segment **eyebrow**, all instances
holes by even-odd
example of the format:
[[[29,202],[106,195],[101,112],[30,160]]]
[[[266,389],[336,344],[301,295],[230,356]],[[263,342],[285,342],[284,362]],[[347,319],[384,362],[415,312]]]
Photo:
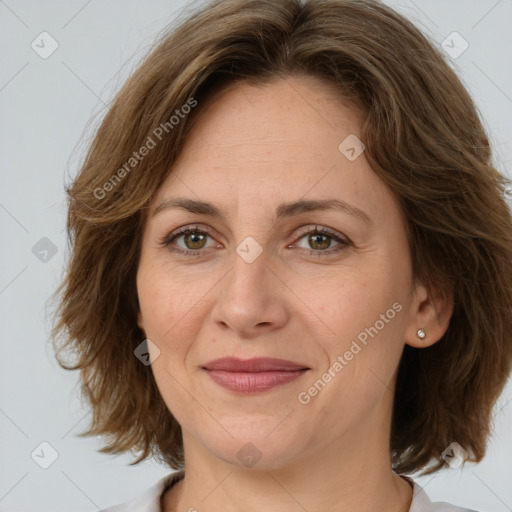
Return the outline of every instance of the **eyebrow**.
[[[336,199],[326,199],[324,200],[300,200],[295,202],[283,203],[277,207],[275,221],[276,223],[283,218],[290,217],[306,212],[328,210],[338,210],[360,219],[369,224],[373,223],[370,216],[362,210],[344,201]],[[156,207],[152,214],[153,217],[164,210],[171,208],[179,208],[187,211],[191,213],[206,215],[216,218],[226,223],[226,218],[223,212],[213,204],[208,202],[186,198],[171,198],[165,200]]]

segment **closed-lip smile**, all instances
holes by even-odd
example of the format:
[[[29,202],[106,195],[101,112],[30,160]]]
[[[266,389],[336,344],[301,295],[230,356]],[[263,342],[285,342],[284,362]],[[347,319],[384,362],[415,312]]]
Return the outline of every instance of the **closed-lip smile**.
[[[235,357],[225,357],[208,362],[202,367],[217,384],[229,390],[241,393],[254,393],[266,391],[294,380],[306,373],[310,368],[303,364],[283,359],[269,358],[255,358],[243,360]]]

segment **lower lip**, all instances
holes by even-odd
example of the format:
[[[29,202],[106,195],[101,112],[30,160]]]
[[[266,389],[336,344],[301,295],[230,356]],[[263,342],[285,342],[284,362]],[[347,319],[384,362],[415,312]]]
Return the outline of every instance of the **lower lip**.
[[[243,393],[255,393],[269,390],[273,388],[293,381],[305,373],[307,369],[302,370],[255,372],[250,373],[246,372],[235,372],[220,370],[206,370],[214,382],[231,391]]]

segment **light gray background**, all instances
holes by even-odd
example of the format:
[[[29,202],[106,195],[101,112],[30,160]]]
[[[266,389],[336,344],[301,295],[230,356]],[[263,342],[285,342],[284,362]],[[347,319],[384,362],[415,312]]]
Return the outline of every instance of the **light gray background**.
[[[181,0],[121,1],[117,0],[0,1],[0,41],[3,55],[0,70],[0,140],[1,168],[0,221],[2,240],[0,275],[0,307],[2,322],[2,352],[0,376],[0,511],[90,511],[133,499],[169,471],[153,462],[129,468],[130,456],[111,457],[98,454],[99,440],[78,438],[75,434],[85,428],[87,411],[81,406],[76,387],[77,375],[58,368],[49,348],[45,303],[59,281],[66,251],[64,184],[65,175],[75,176],[88,136],[104,111],[104,103],[109,100],[158,34],[186,4]],[[474,97],[491,136],[497,168],[509,174],[512,149],[512,0],[437,0],[421,1],[402,0],[386,2],[405,14],[439,44],[455,30],[470,44],[460,58],[449,58]],[[484,462],[418,479],[432,499],[452,502],[482,511],[502,512],[512,510],[512,494],[510,460],[512,453],[512,387],[508,384],[495,413],[495,433]],[[48,469],[41,469],[30,456],[43,440],[53,445],[59,456]],[[60,46],[48,59],[42,59],[30,46],[43,30],[49,32]],[[32,247],[45,236],[57,247],[57,253],[44,263],[33,254]]]

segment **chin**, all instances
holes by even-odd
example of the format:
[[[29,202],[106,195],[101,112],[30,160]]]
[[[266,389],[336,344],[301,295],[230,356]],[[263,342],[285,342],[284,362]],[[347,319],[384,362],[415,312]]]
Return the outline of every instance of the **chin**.
[[[227,428],[233,437],[225,432],[221,439],[202,441],[212,454],[221,460],[238,468],[244,468],[251,471],[280,469],[292,463],[308,446],[303,432],[299,435],[286,431],[268,434],[273,428],[269,429],[260,429],[252,435],[245,430],[245,435],[237,435]]]

